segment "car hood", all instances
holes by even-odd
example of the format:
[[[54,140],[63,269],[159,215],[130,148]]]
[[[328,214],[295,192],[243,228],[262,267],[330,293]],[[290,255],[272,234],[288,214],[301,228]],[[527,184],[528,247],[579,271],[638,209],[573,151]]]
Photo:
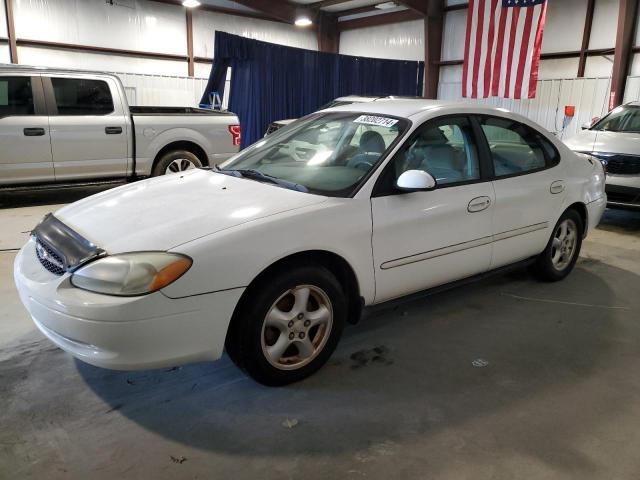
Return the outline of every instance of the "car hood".
[[[583,130],[578,132],[574,135],[565,141],[565,143],[570,149],[574,151],[585,152],[591,152],[594,148],[594,143],[597,137],[597,132],[590,130]]]
[[[325,201],[326,197],[287,189],[274,185],[203,170],[195,170],[180,174],[173,174],[134,183],[100,193],[64,207],[55,213],[57,218],[95,244],[109,253],[118,253],[145,250],[167,250],[200,237],[268,216],[308,206]]]

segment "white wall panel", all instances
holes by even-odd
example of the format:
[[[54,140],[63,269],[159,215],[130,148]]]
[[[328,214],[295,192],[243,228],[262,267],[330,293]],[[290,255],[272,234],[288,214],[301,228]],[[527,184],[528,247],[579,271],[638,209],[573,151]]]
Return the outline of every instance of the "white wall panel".
[[[591,34],[589,47],[590,49],[611,48],[615,47],[615,40],[617,28],[618,12],[619,0],[596,0],[593,22],[593,26]]]
[[[551,52],[574,51],[581,48],[584,25],[586,16],[587,4],[586,0],[550,0],[547,4],[548,6],[542,48],[543,53]],[[572,75],[576,75],[575,71]]]
[[[133,105],[156,106],[197,106],[206,87],[207,79],[203,78],[175,77],[121,73],[116,73],[124,85],[129,103]]]
[[[184,11],[182,8],[144,0],[130,0],[131,7],[109,5],[103,0],[16,0],[14,13],[17,38],[124,49],[185,55],[186,49],[186,31]]]
[[[464,58],[466,34],[467,9],[447,12],[445,16],[445,22],[443,32],[442,60],[460,60]]]
[[[553,59],[541,60],[538,79],[548,79],[571,78],[576,76],[578,71],[579,59],[577,58],[568,58],[564,59]]]
[[[193,18],[194,40],[194,55],[198,57],[212,58],[214,49],[214,37],[215,31],[221,31],[254,39],[273,43],[313,50],[317,50],[317,40],[314,29],[303,29],[283,23],[204,11],[199,11]]]
[[[204,63],[196,62],[194,66],[194,73],[196,77],[208,78],[210,75],[212,67],[212,64],[208,63]]]
[[[0,1],[0,37],[2,38],[6,38],[8,37],[6,20],[6,16],[5,5],[4,1]]]
[[[640,76],[640,54],[633,54],[633,56],[629,74],[631,76]]]
[[[640,101],[640,76],[629,76],[627,82],[624,98],[624,102]]]
[[[462,99],[461,94],[461,82],[445,83],[440,83],[439,94],[440,99],[471,102],[498,106],[520,114],[540,124],[549,130],[555,133],[561,138],[568,138],[580,129],[580,125],[595,116],[602,116],[606,111],[610,82],[609,78],[582,78],[580,79],[538,80],[537,98],[529,100],[517,100],[497,98],[481,99]],[[576,116],[564,124],[564,105],[574,105],[576,109]]]
[[[345,31],[341,33],[339,54],[372,57],[377,58],[424,61],[424,21],[419,19],[414,21],[404,22]]]
[[[609,77],[612,75],[613,61],[613,55],[608,56],[597,56],[587,57],[585,68],[585,77]]]
[[[44,66],[101,71],[116,71],[132,73],[168,75],[177,75],[181,76],[187,74],[187,62],[164,60],[148,59],[136,57],[82,52],[36,47],[22,47],[18,46],[18,57],[21,64],[37,66]]]
[[[9,46],[6,44],[0,44],[0,64],[5,63],[10,63],[10,53]]]

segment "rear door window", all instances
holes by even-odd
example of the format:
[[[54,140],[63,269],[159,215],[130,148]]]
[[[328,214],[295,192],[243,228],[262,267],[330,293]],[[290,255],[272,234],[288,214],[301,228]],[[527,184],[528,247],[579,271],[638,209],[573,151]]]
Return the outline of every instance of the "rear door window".
[[[114,105],[112,96],[108,85],[106,81],[91,79],[63,78],[51,78],[58,115],[106,115],[114,112]]]
[[[33,115],[35,110],[31,78],[23,76],[15,77],[0,77],[0,117],[13,116]]]
[[[557,150],[540,134],[533,129],[523,124],[506,118],[486,117],[480,119],[481,127],[489,146],[496,177],[503,177],[517,175],[541,170],[555,165],[559,160]]]

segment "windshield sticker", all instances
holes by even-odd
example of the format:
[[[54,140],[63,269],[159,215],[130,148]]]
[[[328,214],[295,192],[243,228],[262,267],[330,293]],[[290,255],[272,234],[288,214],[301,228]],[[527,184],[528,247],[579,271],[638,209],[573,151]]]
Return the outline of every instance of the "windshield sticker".
[[[362,115],[353,121],[356,123],[381,126],[386,127],[391,127],[398,123],[398,120],[390,118],[377,116],[367,115]]]

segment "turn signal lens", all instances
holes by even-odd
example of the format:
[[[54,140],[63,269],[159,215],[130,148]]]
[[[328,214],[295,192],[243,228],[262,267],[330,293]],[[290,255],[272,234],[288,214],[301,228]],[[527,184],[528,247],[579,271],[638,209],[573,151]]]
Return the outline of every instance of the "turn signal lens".
[[[118,296],[136,296],[151,293],[161,289],[173,283],[188,271],[192,264],[192,259],[184,255],[164,252],[137,252],[104,257],[90,263],[74,272],[71,278],[71,282],[74,286],[93,292]]]

